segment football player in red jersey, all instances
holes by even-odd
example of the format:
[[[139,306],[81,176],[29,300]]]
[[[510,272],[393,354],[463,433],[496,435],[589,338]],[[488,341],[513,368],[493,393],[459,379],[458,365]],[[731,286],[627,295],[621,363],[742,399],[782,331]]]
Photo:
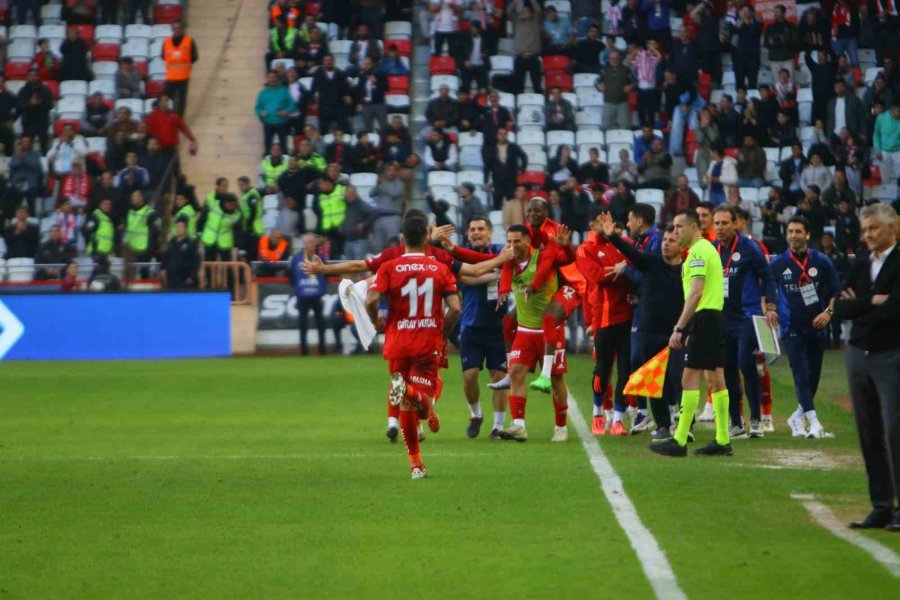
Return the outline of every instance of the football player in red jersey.
[[[390,402],[400,408],[400,426],[410,459],[412,480],[427,478],[427,472],[421,458],[416,424],[413,414],[414,409],[421,419],[426,419],[432,432],[438,432],[439,420],[432,402],[437,392],[440,351],[461,311],[461,307],[454,275],[446,265],[425,253],[429,225],[424,218],[407,218],[403,225],[405,253],[401,257],[382,263],[371,284],[366,301],[366,306],[370,317],[381,324],[383,320],[378,317],[379,301],[384,294],[388,299],[388,316],[384,328],[386,340],[383,350],[384,357],[388,360],[391,377]],[[448,307],[445,319],[444,302]]]
[[[331,263],[325,263],[318,259],[304,263],[303,268],[306,273],[321,274],[332,276],[367,272],[375,273],[384,263],[402,256],[406,249],[401,245],[388,248],[378,254],[363,260],[353,260]],[[427,244],[424,250],[425,254],[431,256],[448,267],[453,274],[474,277],[480,276],[500,266],[506,259],[498,256],[494,257],[488,256],[490,260],[482,264],[466,264],[455,259],[448,251]],[[399,432],[399,424],[400,408],[387,401],[388,422],[386,435],[390,442],[396,442]],[[428,219],[423,211],[416,209],[409,209],[403,219]],[[440,396],[441,384],[439,380],[436,398]],[[425,435],[421,430],[420,441],[424,441]],[[447,363],[444,356],[442,362]]]

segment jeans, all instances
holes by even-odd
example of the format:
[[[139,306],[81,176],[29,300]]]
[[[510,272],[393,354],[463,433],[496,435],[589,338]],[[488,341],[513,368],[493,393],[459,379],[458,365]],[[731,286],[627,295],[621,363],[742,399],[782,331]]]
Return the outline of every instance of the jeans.
[[[856,38],[839,38],[831,40],[831,45],[833,53],[837,56],[846,53],[851,66],[852,67],[859,67],[858,52],[858,44]]]
[[[689,129],[694,130],[698,127],[698,114],[705,104],[701,96],[697,95],[693,103],[687,106],[686,110],[682,107],[685,105],[678,105],[671,116],[672,122],[669,143],[669,153],[674,156],[680,156],[684,154],[683,147],[685,136],[685,126],[686,122]]]
[[[764,178],[738,178],[738,187],[752,187],[757,188],[764,187],[766,184]]]
[[[666,371],[662,398],[650,398],[650,405],[656,427],[668,427],[672,425],[669,407],[678,405],[680,401],[681,389],[681,377],[684,361],[684,351],[670,349],[670,356]],[[645,364],[668,345],[670,334],[665,333],[637,332],[637,340],[641,366]],[[635,364],[633,368],[639,368],[639,364]]]
[[[743,376],[743,384],[750,408],[751,419],[761,419],[761,390],[760,377],[756,364],[755,353],[757,349],[756,335],[751,319],[747,317],[739,327],[736,335],[726,333],[725,356],[725,378],[729,396],[729,410],[733,426],[740,426],[742,422],[741,415],[741,376]]]
[[[614,104],[612,103],[606,103],[602,108],[603,128],[607,131],[611,129],[630,129],[629,111],[627,102]]]
[[[367,238],[356,240],[349,240],[345,242],[344,247],[345,256],[347,260],[361,260],[365,258],[369,248],[369,242]]]
[[[795,391],[800,405],[804,412],[814,410],[814,399],[820,380],[824,353],[827,337],[818,332],[812,333],[801,333],[793,332],[782,338],[782,345],[788,357],[792,372]]]

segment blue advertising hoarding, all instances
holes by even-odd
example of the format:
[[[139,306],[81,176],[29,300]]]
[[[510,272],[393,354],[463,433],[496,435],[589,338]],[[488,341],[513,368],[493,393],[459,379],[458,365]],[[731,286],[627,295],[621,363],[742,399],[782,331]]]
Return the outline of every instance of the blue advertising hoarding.
[[[153,293],[41,294],[20,294],[0,295],[0,360],[80,360],[103,359],[150,359],[227,356],[231,354],[231,298],[227,292],[198,292],[176,293]]]

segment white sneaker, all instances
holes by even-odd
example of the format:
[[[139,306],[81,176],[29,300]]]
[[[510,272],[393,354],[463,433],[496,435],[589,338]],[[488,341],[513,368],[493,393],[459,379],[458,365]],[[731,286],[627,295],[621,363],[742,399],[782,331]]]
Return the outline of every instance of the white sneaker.
[[[798,415],[794,413],[788,418],[787,423],[791,429],[792,437],[798,438],[799,437],[806,437],[807,433],[804,423],[804,419],[802,415]]]
[[[424,464],[419,462],[411,466],[411,480],[420,480],[428,477]]]
[[[774,433],[775,431],[772,415],[763,415],[761,418],[761,425],[763,433]]]
[[[487,384],[487,387],[494,390],[502,390],[509,389],[511,386],[510,378],[508,374],[500,380],[496,382]]]
[[[698,422],[715,422],[715,414],[713,404],[706,402],[703,411],[697,418]]]
[[[501,439],[508,440],[514,440],[518,442],[523,442],[527,441],[528,437],[527,431],[525,427],[514,424],[499,431]]]
[[[760,420],[755,419],[751,419],[750,424],[750,428],[748,433],[750,438],[755,439],[764,438],[764,432]]]
[[[729,439],[747,439],[747,432],[743,426],[735,425],[730,428],[729,433]]]
[[[553,435],[550,441],[555,443],[560,442],[568,442],[568,434],[567,427],[564,426],[560,427],[555,425]]]
[[[806,434],[806,438],[810,439],[814,439],[823,438],[827,437],[823,426],[817,419],[815,422],[811,423],[808,431]]]
[[[637,414],[638,414],[638,409],[629,405],[626,409],[626,414],[628,417],[629,421],[633,423]]]
[[[391,386],[389,396],[390,401],[393,406],[398,406],[406,395],[407,385],[401,373],[396,372],[391,374]]]

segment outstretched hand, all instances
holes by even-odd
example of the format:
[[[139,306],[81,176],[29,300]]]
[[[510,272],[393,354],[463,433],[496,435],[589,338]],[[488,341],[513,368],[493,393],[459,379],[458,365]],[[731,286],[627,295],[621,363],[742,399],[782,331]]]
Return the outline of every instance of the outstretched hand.
[[[566,226],[561,224],[556,228],[555,239],[556,243],[562,246],[566,246],[569,244],[571,236],[571,230]]]
[[[615,233],[615,223],[612,218],[611,214],[608,212],[604,212],[599,215],[600,222],[604,236],[609,237]]]
[[[320,257],[316,256],[313,256],[312,260],[305,260],[301,266],[302,270],[307,274],[316,275],[321,274],[324,266],[324,264]]]
[[[431,240],[442,244],[442,245],[450,241],[450,237],[454,232],[454,226],[451,224],[441,226],[432,228],[431,236]]]

